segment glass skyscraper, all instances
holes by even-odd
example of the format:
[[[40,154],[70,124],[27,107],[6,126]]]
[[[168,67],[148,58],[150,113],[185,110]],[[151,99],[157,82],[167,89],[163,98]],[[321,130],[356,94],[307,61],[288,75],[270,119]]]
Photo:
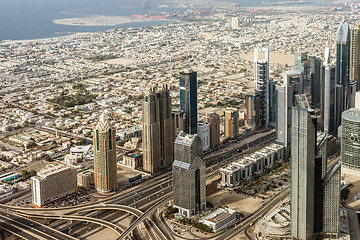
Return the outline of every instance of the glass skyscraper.
[[[197,73],[190,69],[186,69],[180,73],[180,109],[185,112],[184,127],[184,132],[190,134],[197,134]]]
[[[342,110],[347,110],[349,106],[349,97],[350,99],[349,90],[349,72],[350,50],[350,32],[349,25],[344,18],[337,31],[337,41],[336,64],[336,80],[337,84],[343,86],[343,103]]]
[[[360,109],[356,108],[353,108],[349,110],[342,113],[342,128],[341,149],[341,153],[342,163],[344,167],[352,168],[353,169],[360,170],[360,113]]]

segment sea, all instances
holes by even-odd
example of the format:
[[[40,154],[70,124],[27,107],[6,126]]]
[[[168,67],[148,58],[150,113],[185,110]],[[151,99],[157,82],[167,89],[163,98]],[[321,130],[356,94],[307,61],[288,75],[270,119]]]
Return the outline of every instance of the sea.
[[[155,7],[149,8],[140,7],[141,3],[147,2],[155,6],[164,4],[165,0],[0,0],[0,42],[4,40],[22,40],[57,37],[77,32],[96,32],[116,28],[143,27],[168,23],[163,21],[149,22],[141,22],[120,24],[116,26],[71,26],[55,24],[53,20],[58,19],[71,18],[94,14],[103,15],[128,16],[135,14],[140,15],[163,12],[183,12],[189,9],[184,8],[159,8]],[[283,0],[219,0],[221,1],[232,2],[241,7],[248,7],[261,5],[263,1],[270,2],[278,2]],[[297,1],[299,0],[286,0],[286,2]],[[191,4],[191,0],[186,2]]]

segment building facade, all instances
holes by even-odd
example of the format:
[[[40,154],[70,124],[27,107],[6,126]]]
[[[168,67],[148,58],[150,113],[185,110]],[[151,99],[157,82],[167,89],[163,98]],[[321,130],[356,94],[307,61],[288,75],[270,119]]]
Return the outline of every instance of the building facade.
[[[269,86],[269,48],[255,48],[254,53],[254,71],[255,89],[259,92],[260,96],[260,112],[259,114],[261,127],[262,126],[267,128],[269,125],[269,105],[270,101]],[[264,58],[262,59],[259,58],[259,53],[264,53]]]
[[[266,125],[262,115],[264,111],[262,111],[263,106],[262,105],[262,94],[259,92],[253,92],[255,93],[247,94],[245,97],[245,110],[246,108],[245,117],[245,124],[248,129],[255,130],[259,129],[262,126],[268,126],[268,121],[267,121]],[[268,101],[264,100],[267,102],[266,104],[267,106]]]
[[[237,138],[239,135],[239,113],[237,109],[226,109],[224,112],[224,126],[225,138]]]
[[[175,159],[172,166],[173,190],[173,206],[178,209],[180,214],[187,217],[192,216],[206,209],[206,174],[205,172],[206,168],[205,163],[202,159],[203,157],[202,140],[196,135],[187,135],[183,132],[180,132],[175,142],[174,151]]]
[[[185,113],[184,122],[184,132],[188,134],[197,134],[197,118],[198,120],[197,111],[197,73],[190,69],[186,69],[180,73],[180,109]]]
[[[213,112],[206,114],[205,121],[208,122],[210,125],[210,147],[216,147],[220,145],[220,116],[217,114]]]
[[[350,58],[349,75],[349,79],[356,82],[357,84],[357,90],[359,90],[360,88],[360,81],[359,83],[360,77],[360,30],[358,25],[357,27],[351,28],[350,31]]]
[[[206,122],[198,122],[198,135],[201,140],[202,140],[203,144],[203,151],[207,151],[210,147],[210,124]]]
[[[59,198],[68,194],[74,192],[77,186],[77,170],[68,166],[58,165],[43,169],[37,173],[37,176],[32,177],[32,201],[34,205],[41,207],[46,203],[51,201],[55,198]]]
[[[99,121],[95,128],[94,133],[93,139],[94,153],[94,166],[95,188],[100,192],[109,192],[117,189],[117,172],[116,149],[116,136],[115,129],[113,129],[105,113],[102,113]]]
[[[154,88],[150,88],[145,95],[142,107],[143,131],[143,170],[152,174],[157,174],[170,167],[173,160],[173,142],[174,138],[173,135],[174,131],[173,127],[172,106],[171,97],[167,86],[165,85],[158,89]]]
[[[200,222],[212,228],[215,233],[218,232],[235,223],[236,219],[236,211],[228,208],[224,209],[223,208],[219,208],[205,216],[200,219]]]
[[[322,81],[323,88],[321,94],[322,98],[321,107],[322,131],[326,133],[332,134],[336,132],[338,127],[336,120],[336,81],[335,77],[336,71],[335,65],[330,64],[330,49],[326,47],[325,54],[325,59],[323,68]]]
[[[282,145],[286,148],[285,157],[288,157],[290,150],[291,139],[292,107],[295,103],[294,99],[296,94],[302,94],[304,91],[303,79],[303,75],[301,71],[297,70],[282,72],[282,83],[277,86],[277,108],[276,131],[276,139],[277,143]]]
[[[342,113],[342,128],[341,149],[341,153],[342,165],[345,167],[357,170],[360,170],[360,151],[359,147],[360,141],[360,108],[353,108]]]
[[[349,65],[350,57],[350,33],[349,24],[344,19],[339,26],[337,32],[337,40],[336,47],[337,45],[336,60],[336,80],[337,84],[343,86],[343,108],[340,110],[344,111],[349,108],[349,69],[350,63]]]
[[[316,118],[308,108],[298,105],[302,107],[292,107],[292,119],[291,136],[292,140],[291,151],[291,235],[293,239],[306,240],[312,238],[314,234],[314,195],[315,161],[316,139]]]
[[[87,188],[93,186],[94,184],[94,172],[90,170],[86,170],[86,171],[81,172],[77,174],[77,182],[78,186],[85,187]]]

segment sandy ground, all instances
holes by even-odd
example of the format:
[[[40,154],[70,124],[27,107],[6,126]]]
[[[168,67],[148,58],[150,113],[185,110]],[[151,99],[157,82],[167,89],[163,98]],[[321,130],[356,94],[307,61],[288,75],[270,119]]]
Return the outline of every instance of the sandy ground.
[[[123,16],[115,16],[97,15],[93,15],[91,16],[81,17],[77,18],[73,18],[57,19],[53,21],[53,23],[63,25],[71,25],[92,26],[115,26],[120,24],[138,22],[164,21],[166,21],[166,19],[147,18],[139,18]]]
[[[130,65],[135,63],[139,61],[138,60],[133,58],[117,58],[113,59],[102,61],[103,63],[119,65]]]
[[[279,64],[283,65],[288,64],[289,66],[293,66],[294,64],[295,59],[295,55],[288,55],[280,53],[270,52],[269,55],[269,60],[270,64]],[[251,62],[254,62],[254,53],[255,52],[251,51],[249,53],[241,55],[241,57]]]
[[[209,201],[215,206],[219,205],[222,206],[228,206],[229,208],[242,213],[246,216],[254,212],[260,207],[263,202],[263,200],[258,198],[248,197],[245,196],[240,194],[232,193],[232,194],[228,191],[223,190],[219,190],[219,191],[207,197],[207,201]]]

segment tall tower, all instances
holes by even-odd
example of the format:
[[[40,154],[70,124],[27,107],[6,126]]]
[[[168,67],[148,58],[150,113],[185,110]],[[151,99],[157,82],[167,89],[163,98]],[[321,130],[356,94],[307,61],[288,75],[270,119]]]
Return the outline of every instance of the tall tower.
[[[322,130],[326,133],[332,134],[337,131],[338,126],[336,123],[336,85],[335,74],[336,72],[335,65],[332,65],[330,61],[330,49],[326,47],[325,52],[325,59],[323,67],[322,82],[322,93],[321,95],[322,99],[321,104],[322,104],[321,108]]]
[[[185,112],[184,132],[190,134],[197,134],[197,73],[190,69],[186,69],[180,73],[180,109]]]
[[[173,159],[173,144],[174,138],[173,136],[174,132],[173,128],[171,96],[170,95],[167,86],[163,86],[159,90],[152,88],[146,92],[142,107],[143,129],[143,167],[145,171],[155,174],[160,172],[171,166]]]
[[[239,114],[237,109],[233,109],[229,108],[224,111],[224,117],[225,121],[224,126],[224,130],[225,134],[224,134],[226,138],[237,138],[239,135]]]
[[[350,31],[349,26],[345,19],[341,23],[337,31],[337,42],[336,65],[336,80],[337,84],[343,86],[343,104],[342,111],[347,110],[349,106],[349,71],[350,49]]]
[[[175,158],[172,166],[173,190],[174,207],[179,209],[179,213],[184,216],[189,217],[201,211],[205,210],[206,206],[206,175],[205,171],[206,169],[205,162],[202,160],[203,156],[203,145],[201,139],[196,135],[187,135],[183,132],[180,132],[175,142],[174,151]]]
[[[206,115],[205,120],[207,122],[210,124],[210,147],[215,147],[220,145],[220,116],[217,114],[213,112],[211,112]]]
[[[255,88],[260,94],[261,102],[260,106],[261,106],[260,114],[261,122],[261,126],[263,126],[267,128],[269,124],[269,104],[270,100],[269,91],[269,48],[255,48],[254,53],[254,72]],[[259,54],[260,52],[265,54],[263,55],[265,55],[263,59],[259,59]]]
[[[341,155],[342,165],[347,168],[355,169],[356,170],[360,170],[360,151],[359,147],[360,137],[360,108],[352,108],[342,113],[342,127],[341,150]]]
[[[246,110],[245,115],[245,123],[247,128],[251,128],[252,130],[256,130],[262,126],[262,121],[261,121],[263,116],[261,114],[262,102],[262,98],[261,92],[256,91],[254,92],[246,95],[245,98],[245,106]]]
[[[294,239],[306,240],[311,238],[314,233],[314,188],[316,139],[316,118],[313,111],[308,109],[305,95],[301,96],[297,95],[297,106],[292,108],[292,118],[291,137],[292,141],[291,152],[291,234]]]
[[[116,149],[116,135],[115,131],[112,127],[105,113],[102,113],[99,121],[95,128],[93,137],[94,155],[94,167],[95,187],[98,191],[103,192],[109,192],[113,190],[117,189],[117,172]]]
[[[349,79],[357,82],[357,90],[359,90],[360,88],[360,37],[360,26],[358,25],[355,27],[350,29],[350,56]]]
[[[304,92],[303,77],[302,71],[298,70],[293,70],[282,73],[282,84],[277,86],[276,85],[277,93],[277,108],[276,131],[276,139],[277,143],[283,145],[285,148],[286,157],[288,157],[290,149],[291,139],[291,129],[290,131],[291,123],[291,113],[292,115],[291,107],[294,106],[295,94],[301,94]]]

